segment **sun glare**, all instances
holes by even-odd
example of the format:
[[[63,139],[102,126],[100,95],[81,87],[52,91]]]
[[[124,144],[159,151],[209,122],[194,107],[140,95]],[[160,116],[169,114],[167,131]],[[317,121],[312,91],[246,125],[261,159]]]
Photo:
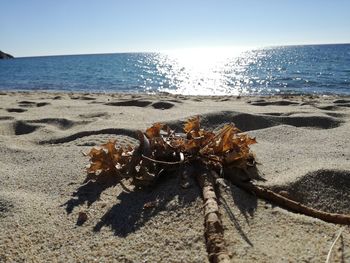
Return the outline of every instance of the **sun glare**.
[[[195,67],[198,69],[203,69],[207,67],[211,67],[218,63],[222,63],[226,61],[231,58],[236,57],[246,50],[252,49],[245,47],[216,47],[214,48],[194,48],[180,49],[172,50],[164,52],[166,54],[171,58],[176,60],[185,66],[191,67]]]
[[[251,49],[247,47],[222,47],[220,48],[194,48],[173,50],[164,52],[160,55],[157,69],[168,81],[168,87],[165,85],[160,89],[161,91],[191,95],[223,95],[229,92],[233,95],[239,95],[240,91],[234,91],[231,86],[230,91],[228,89],[226,72],[232,69],[232,65],[231,61],[238,58],[243,53]],[[174,87],[178,87],[174,91]]]

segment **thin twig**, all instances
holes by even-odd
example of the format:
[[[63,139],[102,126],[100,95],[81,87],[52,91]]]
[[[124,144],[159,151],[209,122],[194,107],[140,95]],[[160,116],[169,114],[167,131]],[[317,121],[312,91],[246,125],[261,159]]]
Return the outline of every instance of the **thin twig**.
[[[126,192],[130,193],[132,190],[127,187],[121,179],[120,182],[121,186]]]
[[[142,153],[142,158],[143,158],[149,161],[156,163],[168,165],[174,165],[183,163],[183,161],[182,160],[174,162],[170,162],[158,160],[152,158],[144,155]]]
[[[329,263],[330,262],[330,258],[332,253],[332,251],[337,241],[341,235],[344,229],[344,227],[342,227],[339,232],[336,238],[332,244],[329,250],[325,263]]]

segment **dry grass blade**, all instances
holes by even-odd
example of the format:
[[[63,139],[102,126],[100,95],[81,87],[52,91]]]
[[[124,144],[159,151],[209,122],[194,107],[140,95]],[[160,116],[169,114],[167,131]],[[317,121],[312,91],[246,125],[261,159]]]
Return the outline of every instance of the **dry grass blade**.
[[[344,227],[342,227],[339,232],[336,238],[332,244],[327,255],[327,257],[325,263],[329,263],[330,261],[331,256],[332,252],[333,249],[336,243],[340,237],[344,229]]]

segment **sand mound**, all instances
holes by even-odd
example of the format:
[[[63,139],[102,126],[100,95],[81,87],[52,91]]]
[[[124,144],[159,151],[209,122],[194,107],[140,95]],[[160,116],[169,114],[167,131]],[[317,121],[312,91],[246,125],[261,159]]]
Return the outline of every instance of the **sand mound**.
[[[285,187],[275,188],[276,191],[286,191],[286,192],[290,198],[297,201],[315,208],[321,210],[334,213],[341,213],[350,214],[350,171],[334,170],[316,170],[318,171],[311,172],[301,177],[300,179]]]

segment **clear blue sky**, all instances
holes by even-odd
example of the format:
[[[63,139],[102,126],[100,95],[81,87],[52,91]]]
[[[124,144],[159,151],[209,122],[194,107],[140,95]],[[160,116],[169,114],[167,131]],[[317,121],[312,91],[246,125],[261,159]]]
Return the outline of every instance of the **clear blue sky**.
[[[329,43],[350,43],[350,0],[190,0],[118,0],[0,0],[0,50],[18,56],[27,56],[65,54],[98,53],[137,51],[152,51],[202,47],[255,46],[294,44]]]

